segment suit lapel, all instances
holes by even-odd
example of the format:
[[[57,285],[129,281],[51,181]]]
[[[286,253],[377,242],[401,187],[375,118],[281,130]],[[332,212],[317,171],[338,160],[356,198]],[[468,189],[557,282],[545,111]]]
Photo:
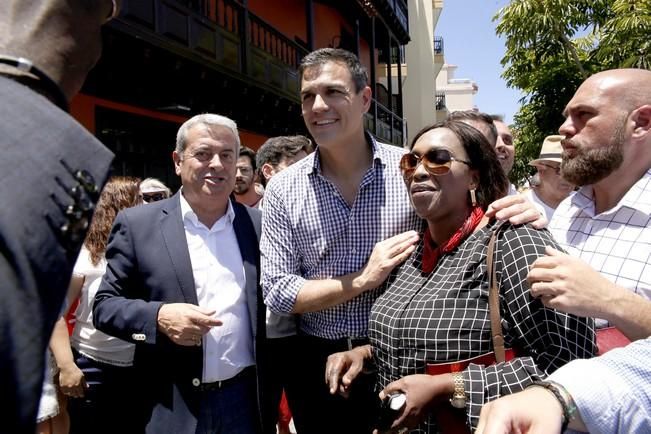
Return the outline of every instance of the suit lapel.
[[[187,241],[183,224],[183,217],[181,213],[180,200],[180,190],[162,209],[162,215],[160,223],[162,235],[173,267],[175,272],[180,289],[187,303],[198,304],[190,257],[187,245]]]
[[[252,330],[255,336],[257,332],[258,319],[257,314],[258,290],[258,282],[259,278],[258,273],[259,255],[255,229],[245,208],[234,201],[232,201],[235,212],[234,227],[235,232],[243,263],[245,275],[245,289]]]

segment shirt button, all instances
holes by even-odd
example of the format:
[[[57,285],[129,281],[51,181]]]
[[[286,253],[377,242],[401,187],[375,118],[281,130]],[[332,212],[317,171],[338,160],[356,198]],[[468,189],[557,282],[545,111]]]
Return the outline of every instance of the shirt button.
[[[352,255],[353,254],[356,254],[357,252],[357,250],[354,246],[351,250]]]
[[[199,387],[201,383],[201,381],[197,378],[193,378],[192,381],[192,385],[196,387]]]

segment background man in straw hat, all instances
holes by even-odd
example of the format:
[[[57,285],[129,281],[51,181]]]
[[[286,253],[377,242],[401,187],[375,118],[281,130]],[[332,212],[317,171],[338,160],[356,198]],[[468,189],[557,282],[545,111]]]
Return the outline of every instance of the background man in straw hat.
[[[560,174],[561,156],[562,150],[561,141],[564,137],[560,135],[552,135],[546,137],[543,143],[540,153],[539,158],[532,161],[528,164],[537,168],[537,173],[531,182],[531,189],[526,192],[527,197],[540,211],[550,221],[555,210],[558,206],[574,189],[574,185],[562,178]]]
[[[165,199],[169,198],[172,194],[170,189],[162,182],[155,178],[145,178],[140,184],[139,187],[142,198],[145,203],[151,203]]]

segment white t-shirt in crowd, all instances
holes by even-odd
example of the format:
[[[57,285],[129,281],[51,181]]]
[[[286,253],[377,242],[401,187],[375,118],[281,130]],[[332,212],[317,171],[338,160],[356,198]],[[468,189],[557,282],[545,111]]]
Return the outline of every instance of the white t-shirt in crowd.
[[[98,330],[93,326],[92,311],[94,300],[106,267],[106,260],[102,257],[97,265],[92,264],[89,250],[84,246],[81,250],[74,268],[73,273],[85,276],[80,296],[80,302],[75,312],[76,323],[71,338],[71,345],[84,356],[99,362],[117,366],[131,366],[133,362],[135,345],[104,333]]]
[[[535,192],[535,190],[530,188],[524,194],[527,199],[534,204],[541,214],[544,214],[548,221],[551,221],[553,215],[555,211],[555,208],[550,207],[539,198]]]

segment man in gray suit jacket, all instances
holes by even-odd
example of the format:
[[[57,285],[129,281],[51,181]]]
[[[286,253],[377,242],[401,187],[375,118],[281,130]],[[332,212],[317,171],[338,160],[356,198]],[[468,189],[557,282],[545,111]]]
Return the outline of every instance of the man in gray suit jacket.
[[[0,146],[3,152],[0,161],[0,296],[0,407],[3,416],[0,432],[34,434],[37,410],[43,382],[45,351],[55,322],[59,315],[76,258],[86,233],[100,189],[107,177],[113,154],[68,114],[68,102],[80,89],[88,73],[100,55],[101,39],[100,26],[118,13],[119,0],[1,0],[0,6]]]
[[[264,338],[264,312],[259,289],[259,255],[258,244],[260,213],[231,199],[240,144],[236,125],[232,120],[218,115],[205,114],[195,116],[182,125],[177,136],[177,146],[173,154],[176,172],[182,179],[182,189],[172,198],[144,206],[124,210],[117,216],[107,247],[107,270],[96,296],[93,313],[95,326],[100,330],[136,344],[134,363],[142,382],[124,393],[142,394],[144,407],[142,414],[147,433],[259,433],[260,424],[255,363],[257,354],[256,338]]]

